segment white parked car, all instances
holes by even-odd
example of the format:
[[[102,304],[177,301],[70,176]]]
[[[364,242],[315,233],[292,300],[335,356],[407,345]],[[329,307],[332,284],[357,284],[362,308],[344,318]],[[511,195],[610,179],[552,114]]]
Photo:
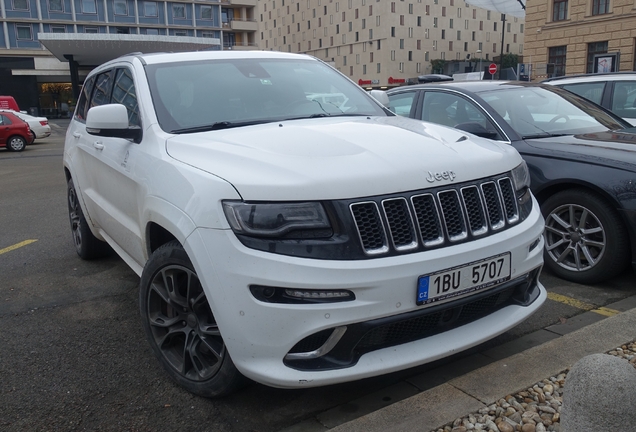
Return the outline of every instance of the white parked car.
[[[87,260],[107,253],[107,242],[141,278],[139,299],[142,319],[150,345],[168,374],[191,392],[208,397],[226,394],[239,386],[246,377],[271,386],[289,388],[318,386],[360,379],[420,365],[472,347],[511,328],[535,312],[547,298],[538,278],[542,265],[543,219],[530,189],[527,166],[511,146],[482,139],[457,130],[395,116],[334,68],[310,56],[265,52],[210,52],[130,55],[106,63],[89,73],[66,136],[64,168],[68,184],[68,208],[76,251]],[[313,93],[344,95],[348,111],[307,98]]]
[[[12,113],[24,121],[28,124],[32,135],[34,139],[40,139],[45,138],[51,135],[51,128],[46,117],[38,117],[32,116],[28,114],[11,110],[4,110],[0,109],[0,111],[7,111]]]

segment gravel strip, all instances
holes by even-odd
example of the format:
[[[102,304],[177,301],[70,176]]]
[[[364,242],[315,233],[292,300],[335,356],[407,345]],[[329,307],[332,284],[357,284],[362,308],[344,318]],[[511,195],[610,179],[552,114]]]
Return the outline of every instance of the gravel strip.
[[[495,432],[560,432],[560,417],[563,395],[563,389],[568,371],[566,370],[556,376],[545,379],[529,388],[514,395],[509,395],[499,400],[495,403],[478,411],[458,419],[442,428],[436,429],[430,432],[463,432],[472,431]],[[606,353],[628,360],[636,369],[636,342],[631,342]]]

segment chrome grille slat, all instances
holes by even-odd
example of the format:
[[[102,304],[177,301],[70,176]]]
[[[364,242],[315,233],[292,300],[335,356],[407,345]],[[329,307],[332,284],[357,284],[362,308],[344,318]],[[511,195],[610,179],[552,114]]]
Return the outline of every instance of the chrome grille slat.
[[[515,193],[511,179],[507,177],[495,177],[467,184],[453,185],[437,188],[430,192],[405,194],[398,196],[371,198],[367,201],[350,203],[350,208],[358,233],[360,241],[366,254],[373,255],[385,254],[391,251],[402,253],[417,250],[423,250],[466,241],[470,238],[489,236],[519,221],[520,216]]]

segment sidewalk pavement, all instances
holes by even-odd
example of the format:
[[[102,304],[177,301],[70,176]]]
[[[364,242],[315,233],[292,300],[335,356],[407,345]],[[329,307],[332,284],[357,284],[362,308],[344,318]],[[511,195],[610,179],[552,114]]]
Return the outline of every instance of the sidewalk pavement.
[[[636,295],[604,307],[604,309],[622,312],[607,318],[590,311],[568,320],[567,325],[555,325],[496,348],[500,356],[504,353],[512,354],[494,361],[488,361],[487,352],[474,354],[398,384],[391,391],[397,394],[398,402],[380,408],[373,398],[351,402],[355,404],[370,405],[367,414],[353,419],[347,417],[346,410],[335,408],[329,412],[320,414],[316,417],[285,429],[280,432],[387,432],[429,432],[468,414],[494,403],[501,398],[526,389],[543,379],[555,376],[569,368],[580,359],[591,354],[604,353],[636,339]],[[400,398],[398,393],[408,393],[407,385],[421,387],[426,380],[436,380],[449,375],[453,377],[434,387]],[[465,373],[453,374],[452,370],[469,370]],[[524,349],[533,344],[532,348]]]

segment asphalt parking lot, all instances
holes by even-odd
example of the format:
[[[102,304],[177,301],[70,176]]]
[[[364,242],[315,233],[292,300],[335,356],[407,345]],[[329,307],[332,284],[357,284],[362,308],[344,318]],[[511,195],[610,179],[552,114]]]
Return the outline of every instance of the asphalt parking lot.
[[[22,153],[0,152],[0,306],[0,429],[10,431],[41,430],[102,430],[161,431],[165,430],[268,431],[292,430],[298,424],[312,425],[313,430],[326,430],[351,419],[410,396],[479,365],[461,362],[466,353],[444,361],[377,378],[342,385],[302,390],[280,390],[254,384],[234,395],[220,400],[209,400],[193,396],[172,383],[161,369],[145,339],[137,307],[138,278],[116,255],[104,260],[88,262],[78,259],[72,244],[66,206],[66,190],[62,167],[63,136],[66,122],[53,120],[54,135],[30,146]],[[544,273],[541,279],[551,295],[545,306],[529,320],[488,343],[471,350],[495,358],[545,341],[618,312],[607,306],[636,294],[636,277],[631,270],[615,279],[596,287],[569,283]]]

